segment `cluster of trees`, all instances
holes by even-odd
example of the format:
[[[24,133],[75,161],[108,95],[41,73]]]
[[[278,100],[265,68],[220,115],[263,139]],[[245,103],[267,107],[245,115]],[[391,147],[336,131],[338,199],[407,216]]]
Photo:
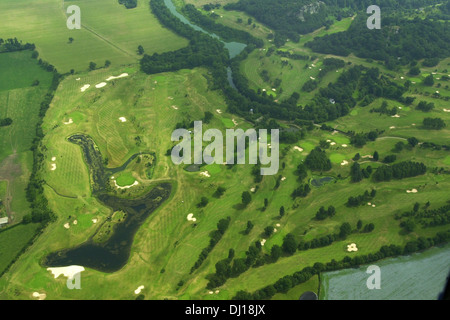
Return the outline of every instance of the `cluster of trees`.
[[[440,130],[447,126],[446,125],[444,121],[440,118],[426,118],[423,120],[423,124],[424,128],[429,129],[436,130]]]
[[[401,255],[406,255],[429,248],[433,246],[448,242],[450,239],[450,230],[443,232],[439,232],[433,237],[424,238],[420,236],[418,239],[407,242],[404,246],[394,245],[383,245],[377,252],[364,255],[358,255],[353,257],[347,256],[337,262],[334,258],[329,262],[324,264],[319,262],[314,263],[312,267],[306,267],[301,270],[293,274],[282,277],[273,284],[267,286],[252,293],[245,291],[240,291],[231,299],[236,300],[266,300],[270,299],[277,293],[285,293],[294,287],[309,280],[314,275],[326,272],[349,268],[371,263],[385,258],[394,257]]]
[[[321,70],[318,75],[319,78],[323,78],[328,72],[336,70],[344,67],[345,65],[345,61],[340,59],[334,58],[325,58]]]
[[[212,4],[214,3],[209,3],[202,6],[202,8],[206,11],[210,11],[215,9],[219,9],[221,6],[221,4],[220,3]]]
[[[319,147],[315,147],[308,155],[305,160],[305,163],[306,167],[312,171],[328,171],[332,168],[331,162],[324,151]]]
[[[201,266],[201,265],[215,246],[220,240],[228,228],[231,220],[230,216],[225,219],[220,219],[217,225],[217,229],[211,232],[210,237],[210,241],[208,246],[202,250],[197,261],[196,261],[194,265],[191,269],[190,273],[192,273]]]
[[[232,28],[226,26],[220,23],[216,23],[214,19],[210,17],[204,15],[191,4],[186,4],[182,9],[184,16],[188,18],[193,23],[202,27],[210,32],[214,33],[219,36],[225,41],[229,42],[234,41],[249,44],[253,44],[257,47],[262,47],[264,44],[264,40],[254,37],[249,33],[245,31]]]
[[[5,40],[1,38],[0,39],[0,53],[5,52],[11,52],[25,50],[34,50],[36,45],[28,43],[24,44],[16,38],[9,38]]]
[[[329,206],[327,210],[326,210],[323,205],[316,213],[315,218],[317,220],[323,220],[327,218],[328,217],[333,217],[336,213],[336,208],[335,210],[334,206]]]
[[[123,4],[127,9],[131,9],[136,7],[137,5],[137,0],[118,0],[119,2],[119,4]]]
[[[428,202],[425,206],[424,210],[419,211],[420,207],[420,203],[415,203],[412,210],[404,213],[399,216],[397,214],[396,219],[401,220],[400,225],[407,233],[413,232],[417,224],[420,224],[424,228],[450,224],[450,204],[447,204],[436,209],[429,209],[430,203]],[[407,220],[402,220],[405,216]]]
[[[7,118],[0,119],[0,127],[3,127],[11,125],[13,121],[11,118],[7,117]]]
[[[369,58],[377,60],[384,61],[387,67],[392,69],[396,68],[398,64],[405,65],[417,60],[435,58],[444,58],[449,56],[450,52],[450,48],[446,45],[450,40],[450,35],[445,24],[437,21],[431,21],[426,19],[416,18],[411,20],[394,16],[383,15],[383,28],[380,30],[371,30],[366,27],[366,19],[365,15],[359,15],[354,21],[347,31],[328,35],[316,39],[305,44],[314,51],[326,54],[334,54],[342,56],[346,56],[352,53],[361,58]]]
[[[365,178],[369,178],[372,173],[373,170],[371,166],[367,166],[367,168],[363,169],[362,170],[359,164],[360,163],[354,162],[351,167],[350,172],[351,182],[356,183],[361,181]]]
[[[397,107],[393,107],[390,109],[388,109],[388,105],[387,101],[383,101],[381,107],[379,108],[373,108],[369,111],[372,113],[376,113],[385,114],[391,116],[396,115],[398,110]]]
[[[356,147],[360,148],[364,146],[368,141],[375,141],[378,137],[380,133],[378,130],[374,130],[367,133],[350,133],[351,135],[350,143]]]
[[[430,103],[425,102],[427,101],[420,101],[416,107],[417,110],[420,110],[424,112],[428,112],[434,109],[434,103],[430,102]]]
[[[293,191],[291,195],[293,199],[297,198],[298,197],[305,197],[310,193],[311,189],[309,184],[307,183],[303,184],[302,184],[297,188]]]
[[[373,175],[373,179],[378,182],[383,181],[389,181],[392,179],[401,179],[405,178],[418,176],[426,173],[426,168],[425,164],[419,162],[406,161],[398,163],[391,166],[385,165],[378,167]]]
[[[349,207],[357,207],[363,205],[367,202],[372,200],[376,195],[376,190],[374,189],[373,188],[369,194],[369,191],[367,190],[362,194],[355,197],[351,196],[349,197],[347,203],[345,204]]]
[[[283,57],[295,60],[308,60],[311,58],[307,55],[303,55],[296,53],[290,53],[289,51],[277,50],[276,53],[278,55],[282,57]]]

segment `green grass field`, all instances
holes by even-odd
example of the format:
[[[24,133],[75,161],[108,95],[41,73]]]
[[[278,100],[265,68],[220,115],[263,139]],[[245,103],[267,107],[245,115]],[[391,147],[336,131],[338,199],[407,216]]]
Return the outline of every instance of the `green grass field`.
[[[148,1],[139,0],[136,8],[128,10],[116,0],[99,0],[93,1],[81,0],[75,1],[43,0],[33,1],[33,5],[25,0],[5,0],[0,3],[0,18],[2,25],[0,32],[0,38],[17,38],[25,42],[35,43],[42,59],[52,64],[61,72],[67,72],[73,69],[77,72],[83,72],[87,70],[90,62],[95,62],[98,67],[104,66],[105,60],[110,60],[113,65],[124,65],[137,62],[140,57],[137,53],[137,45],[142,45],[147,54],[159,53],[178,49],[187,45],[187,41],[161,26],[150,10]],[[78,30],[69,30],[66,25],[67,16],[66,10],[69,5],[76,5],[80,7],[82,28]],[[74,39],[73,43],[69,43],[69,36]]]

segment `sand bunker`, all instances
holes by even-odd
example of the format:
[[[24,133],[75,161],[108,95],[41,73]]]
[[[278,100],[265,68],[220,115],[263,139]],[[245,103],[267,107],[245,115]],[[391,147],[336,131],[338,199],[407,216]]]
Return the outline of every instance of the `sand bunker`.
[[[39,292],[34,292],[32,295],[33,297],[38,299],[39,300],[44,300],[46,298],[46,294],[44,293],[40,294]]]
[[[216,289],[215,294],[217,294],[221,291],[217,290]]]
[[[286,179],[286,177],[282,177],[281,180],[281,181],[285,181]]]
[[[294,146],[294,150],[296,150],[300,152],[304,151],[303,150],[302,148],[298,146]]]
[[[329,144],[333,146],[337,144],[335,142],[331,142],[331,143]]]
[[[353,244],[347,245],[347,251],[349,252],[356,251],[354,252],[358,251],[358,248],[357,248],[355,243],[351,243]]]
[[[98,221],[98,220],[94,218],[93,220],[92,218],[92,221],[95,225]]]
[[[332,141],[329,139],[327,139],[326,142],[330,143]]]
[[[265,246],[264,245],[266,241],[266,239],[263,239],[261,242],[261,246]]]
[[[396,118],[400,118],[401,117],[397,114],[393,116],[390,117]]]
[[[71,117],[67,122],[63,122],[64,125],[72,124],[73,123],[73,119]]]
[[[54,163],[50,165],[52,166],[50,170],[52,171],[56,170],[56,164],[55,165]]]
[[[205,172],[200,172],[200,175],[202,175],[206,177],[211,177],[211,176],[208,171],[203,171]]]
[[[141,290],[145,288],[143,285],[139,286],[134,292],[136,294],[140,294]]]
[[[83,92],[89,88],[90,86],[90,84],[86,84],[82,87],[81,87],[80,91],[81,89],[81,92]]]
[[[210,294],[211,294],[215,293],[212,291],[207,292]]]
[[[171,107],[176,110],[178,110],[178,107],[174,105],[171,106]]]
[[[65,223],[67,224],[64,224],[64,228],[69,229],[70,227],[69,223]]]
[[[128,75],[128,73],[123,73],[118,76],[111,76],[106,79],[106,81],[111,81],[109,80],[117,79],[125,77],[129,76]]]
[[[397,127],[394,126],[392,126],[388,129],[395,129]]]
[[[51,160],[52,161],[56,161],[56,157],[52,157]]]
[[[369,203],[366,204],[370,206],[372,205],[369,201]]]
[[[94,86],[97,88],[101,88],[107,85],[107,83],[106,82],[102,82]]]
[[[168,98],[169,100],[173,100],[174,98],[170,96]]]
[[[341,146],[345,148],[349,146],[346,144],[342,144],[343,145]]]
[[[348,165],[349,162],[345,160],[344,159],[341,163],[341,167],[342,166]]]
[[[219,109],[216,109],[216,111],[219,115],[220,114],[223,112]]]
[[[275,227],[273,232],[275,232],[273,233],[277,232],[277,230]]]
[[[192,221],[195,222],[196,221],[196,217],[195,219],[193,213],[191,213],[187,215],[187,219],[188,221]]]
[[[366,155],[361,157],[362,158],[368,158],[372,159],[374,157],[371,155]]]
[[[450,112],[450,109],[445,109],[444,107],[443,111],[446,112]]]
[[[77,225],[78,221],[77,223],[77,220],[74,220],[73,223],[75,225]]]
[[[310,77],[311,80],[315,80],[315,78],[311,76]]]
[[[130,188],[139,184],[138,181],[135,181],[132,185],[124,186],[119,186],[116,181],[115,179],[114,181],[115,187],[119,189],[126,189]]]
[[[419,191],[416,189],[412,189],[410,190],[406,190],[407,193],[416,193]]]
[[[79,81],[80,79],[81,78],[76,78],[76,81]]]
[[[275,92],[276,92],[276,89],[274,88],[270,89]]]
[[[65,267],[47,268],[48,272],[49,271],[53,274],[55,279],[59,277],[61,274],[66,277],[70,280],[74,278],[75,275],[86,270],[83,266],[72,265],[70,266]]]
[[[376,205],[374,204],[372,204],[372,207],[376,207]]]
[[[232,121],[235,126],[239,125],[238,124],[237,121],[233,118]]]
[[[401,78],[403,81],[404,77],[403,76],[399,78]]]
[[[128,120],[124,117],[121,117],[118,119],[122,122],[126,122]]]
[[[255,186],[254,188],[253,186],[250,190],[251,192],[255,192],[256,190]]]

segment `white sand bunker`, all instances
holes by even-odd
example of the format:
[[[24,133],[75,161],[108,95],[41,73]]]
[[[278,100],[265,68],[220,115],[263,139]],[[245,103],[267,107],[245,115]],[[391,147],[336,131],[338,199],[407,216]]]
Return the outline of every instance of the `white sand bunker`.
[[[445,109],[444,107],[443,111],[446,112],[450,112],[450,109]]]
[[[278,227],[282,226],[278,223],[278,224],[275,225]]]
[[[332,141],[329,139],[327,139],[326,142],[330,143]]]
[[[276,89],[274,88],[270,89],[275,92],[276,92]]]
[[[281,180],[281,181],[285,181],[286,179],[286,177],[282,177]]]
[[[129,76],[128,75],[128,73],[123,73],[118,76],[111,76],[106,79],[106,81],[111,81],[109,80],[117,79],[125,77]]]
[[[138,180],[137,182],[136,180],[133,184],[126,186],[119,186],[116,181],[115,179],[114,181],[115,187],[119,189],[126,189],[130,188],[139,184]]]
[[[193,213],[189,213],[187,216],[187,220],[190,221],[196,222],[194,221],[198,220],[194,217]]]
[[[217,290],[216,289],[215,294],[217,294],[221,291]]]
[[[79,81],[80,79],[81,78],[76,78],[76,81]]]
[[[82,87],[81,87],[80,91],[81,89],[81,92],[83,92],[89,88],[90,86],[90,84],[86,84]]]
[[[331,142],[330,145],[334,146],[335,144],[336,146],[336,142]]]
[[[410,190],[406,190],[407,193],[416,193],[419,191],[416,189],[412,189]]]
[[[236,127],[238,124],[237,122],[233,117],[232,121]]]
[[[65,223],[67,224],[64,224],[64,228],[69,229],[70,228],[70,224],[69,223]]]
[[[178,107],[174,105],[171,106],[171,107],[176,110],[178,110]]]
[[[67,122],[63,122],[64,125],[68,125],[73,123],[73,119],[71,117]]]
[[[141,290],[145,288],[143,285],[139,286],[134,292],[136,294],[140,294]]]
[[[52,163],[51,165],[51,169],[49,170],[53,171],[56,170],[56,164]]]
[[[73,223],[75,225],[77,225],[78,221],[77,223],[77,220],[74,220]]]
[[[303,152],[303,149],[302,148],[298,146],[294,146],[294,150],[296,150],[300,152]]]
[[[278,231],[275,227],[273,233],[274,231],[274,233]]]
[[[400,115],[396,114],[396,115],[390,117],[396,118],[400,118]]]
[[[219,115],[220,114],[223,112],[219,109],[216,109],[216,111]]]
[[[32,296],[35,298],[37,298],[39,300],[45,300],[46,296],[46,294],[44,293],[40,294],[39,292],[33,292]]]
[[[341,167],[342,166],[348,165],[349,162],[345,160],[344,159],[341,163]]]
[[[52,157],[51,160],[51,161],[55,162],[53,161],[56,161],[56,157]]]
[[[205,172],[201,172],[200,175],[202,175],[206,177],[211,177],[211,176],[208,171],[203,171]]]
[[[388,129],[395,129],[397,127],[394,126],[392,126]]]
[[[261,246],[264,246],[266,241],[268,240],[264,239],[261,241]]]
[[[367,205],[371,206],[372,205],[369,201],[367,204]]]
[[[358,248],[357,248],[355,243],[351,243],[353,244],[347,245],[347,251],[349,252],[358,251]]]
[[[255,186],[254,188],[253,186],[250,190],[251,192],[255,192],[256,190]]]
[[[94,86],[97,88],[101,88],[107,85],[107,83],[106,82],[102,82]]]
[[[374,157],[371,155],[364,155],[366,156],[362,156],[362,158],[368,158],[372,159]]]
[[[96,218],[92,219],[92,221],[95,225],[98,221],[98,219],[94,219]]]
[[[55,279],[59,277],[61,274],[71,280],[75,277],[74,276],[81,272],[85,271],[85,267],[74,265],[69,266],[65,267],[47,268],[48,272],[49,271],[53,274]]]
[[[373,209],[375,207],[377,206],[374,204],[372,204]]]
[[[121,117],[120,116],[119,121],[124,122],[128,121],[127,120],[125,117]]]
[[[311,80],[315,80],[315,78],[311,76],[310,77]]]

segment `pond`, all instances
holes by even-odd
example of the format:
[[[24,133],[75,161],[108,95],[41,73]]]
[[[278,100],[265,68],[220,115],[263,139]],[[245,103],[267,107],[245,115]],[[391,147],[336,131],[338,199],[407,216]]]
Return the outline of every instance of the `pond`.
[[[104,167],[102,156],[90,137],[82,135],[74,135],[69,138],[70,142],[80,145],[92,178],[93,194],[98,200],[114,212],[121,211],[125,213],[124,218],[120,223],[115,223],[110,235],[106,241],[98,242],[94,240],[97,233],[85,242],[77,247],[54,252],[45,257],[42,263],[45,267],[59,267],[73,265],[78,265],[105,272],[114,272],[120,270],[128,261],[135,233],[153,211],[157,209],[170,196],[172,187],[170,183],[162,183],[156,186],[145,195],[136,199],[125,199],[111,195],[107,192],[108,180],[111,173],[118,172],[118,168],[112,169]],[[129,163],[137,155],[133,155],[125,164]],[[125,165],[119,168],[125,169]],[[102,224],[97,230],[101,230]]]
[[[311,185],[313,185],[315,187],[320,187],[328,183],[330,183],[337,180],[333,177],[329,176],[326,176],[322,177],[313,177],[311,180]]]

